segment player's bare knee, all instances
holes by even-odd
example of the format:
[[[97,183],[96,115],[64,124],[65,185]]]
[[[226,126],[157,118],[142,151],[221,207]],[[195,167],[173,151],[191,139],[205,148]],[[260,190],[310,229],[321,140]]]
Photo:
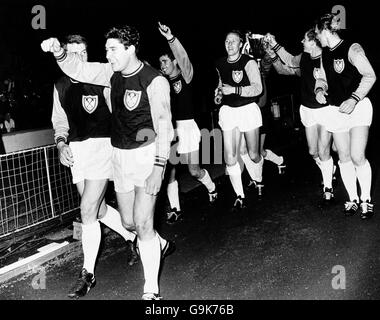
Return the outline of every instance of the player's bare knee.
[[[309,148],[309,152],[310,156],[314,159],[318,157],[319,157],[318,150],[314,148]]]
[[[359,167],[365,164],[366,160],[366,159],[364,155],[352,155],[351,157],[352,163],[353,161],[354,166]]]
[[[240,147],[240,151],[239,149],[240,152],[240,155],[246,155],[248,152],[247,148],[244,146],[245,147]]]
[[[352,160],[350,155],[349,152],[344,152],[340,151],[342,152],[338,152],[339,161],[342,163],[344,163],[348,162]]]
[[[87,224],[96,221],[98,208],[97,203],[91,203],[83,201],[82,201],[80,205],[80,207],[82,223]]]
[[[330,154],[329,149],[325,150],[321,150],[318,154],[319,157],[321,161],[326,161],[330,159]]]
[[[249,151],[248,153],[251,160],[255,162],[256,163],[260,162],[261,158],[261,156],[259,152]]]
[[[229,155],[226,155],[225,160],[226,165],[228,166],[232,166],[236,165],[237,161],[237,158],[233,156]]]
[[[145,238],[151,234],[154,233],[153,224],[150,220],[144,220],[146,221],[142,221],[136,222],[136,230],[138,235],[140,239],[144,239]]]
[[[132,232],[132,231],[136,231],[136,227],[134,223],[132,222],[134,221],[128,221],[122,218],[121,217],[121,222],[123,227],[129,231]]]

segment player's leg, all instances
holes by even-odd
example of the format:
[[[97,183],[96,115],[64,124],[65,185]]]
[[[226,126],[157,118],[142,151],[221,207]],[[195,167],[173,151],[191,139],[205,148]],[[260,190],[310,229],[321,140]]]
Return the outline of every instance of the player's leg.
[[[342,180],[349,197],[349,201],[346,201],[344,211],[345,215],[348,216],[355,214],[357,212],[359,205],[359,199],[357,189],[357,180],[355,167],[351,159],[350,152],[350,137],[349,132],[333,132],[333,139],[338,152],[339,160],[338,165],[339,163],[340,172]]]
[[[125,152],[123,167],[125,173],[124,178],[124,190],[128,191],[133,187],[134,196],[132,217],[137,233],[137,241],[138,249],[143,267],[145,280],[143,299],[159,299],[158,276],[161,258],[173,252],[175,247],[172,242],[162,239],[154,229],[154,213],[157,196],[150,195],[145,192],[145,186],[146,180],[152,172],[156,150],[156,146],[153,142],[152,144]],[[130,220],[130,204],[129,206],[126,218]]]
[[[323,182],[323,199],[325,203],[329,203],[333,200],[334,196],[333,190],[332,183],[334,164],[333,159],[330,154],[332,137],[332,134],[326,130],[324,126],[317,125],[318,129],[318,154],[320,161],[320,169],[322,174]]]
[[[119,218],[122,226],[125,231],[122,232],[128,237],[127,243],[130,249],[130,254],[128,258],[128,264],[131,266],[139,261],[139,255],[137,245],[137,233],[134,222],[133,217],[133,206],[135,195],[134,190],[127,192],[116,192],[116,197],[118,205],[118,212]]]
[[[134,216],[136,192],[136,186],[135,189],[131,191],[125,192],[116,192],[117,202],[118,200],[118,206],[121,217],[122,223],[125,228],[131,232],[137,234],[137,229],[135,220]],[[173,241],[167,240],[161,237],[157,231],[156,234],[159,239],[162,250],[162,257],[166,257],[175,251],[175,245]],[[138,246],[138,237],[136,237],[134,241],[134,248],[139,255],[140,250]]]
[[[269,149],[265,149],[265,142],[266,136],[268,131],[270,131],[269,121],[264,119],[267,118],[266,112],[263,112],[263,126],[261,127],[260,128],[260,153],[264,159],[272,162],[277,165],[279,174],[281,175],[285,173],[286,165],[284,159],[284,157],[282,156],[277,155],[276,153]]]
[[[131,250],[131,254],[129,256],[129,264],[132,265],[138,261],[138,257],[133,248],[133,242],[136,237],[136,234],[131,232],[125,228],[122,223],[120,213],[114,208],[106,203],[103,194],[102,198],[103,200],[100,206],[98,217],[99,221],[122,236],[126,240],[127,244]],[[113,180],[114,173],[113,162],[113,155],[114,149],[109,138],[96,138],[92,144],[91,142],[92,147],[91,158],[94,158],[94,162],[96,167],[96,172],[93,174],[100,174]],[[96,152],[97,156],[93,156]],[[106,191],[105,187],[104,194]]]
[[[167,188],[167,192],[168,200],[169,200],[170,210],[166,213],[167,217],[167,222],[168,224],[172,224],[179,220],[182,214],[179,197],[179,187],[178,182],[176,179],[176,168],[174,165],[168,164],[169,174],[169,179]]]
[[[230,181],[236,195],[236,199],[232,207],[232,210],[237,210],[245,207],[244,202],[245,195],[244,194],[241,176],[241,169],[238,161],[239,143],[240,145],[241,134],[238,127],[239,125],[240,117],[238,108],[232,108],[223,104],[219,111],[219,124],[222,130],[223,137],[224,159],[226,166],[226,172],[229,176]]]
[[[260,144],[259,140],[260,128],[262,125],[262,117],[260,109],[256,103],[251,103],[240,108],[238,116],[238,129],[242,132],[245,139],[246,146],[249,158],[251,159],[251,161],[254,179],[254,184],[255,184],[259,199],[261,198],[262,194],[263,187],[262,178],[263,164],[264,160],[260,152]]]
[[[365,152],[368,140],[369,128],[372,122],[373,112],[372,102],[367,98],[363,98],[356,106],[354,110],[350,115],[350,154],[356,170],[356,175],[359,182],[361,193],[361,219],[367,219],[372,217],[374,212],[370,192],[371,192],[372,174],[371,167],[368,160],[366,159]]]
[[[356,175],[359,182],[361,193],[360,199],[361,201],[360,207],[361,207],[361,219],[367,219],[372,217],[374,212],[371,196],[372,170],[369,161],[366,159],[365,152],[368,140],[369,128],[368,126],[362,126],[360,127],[355,127],[350,130],[350,150],[351,158],[356,170]]]
[[[186,160],[188,165],[188,169],[191,176],[196,179],[205,186],[208,191],[209,198],[209,202],[212,203],[217,199],[217,193],[216,186],[208,172],[205,168],[201,168],[199,164],[199,149],[198,149],[185,154]]]
[[[248,154],[252,164],[253,174],[255,178],[253,182],[256,188],[259,199],[262,197],[264,184],[263,183],[263,167],[264,159],[260,152],[259,147],[259,128],[255,128],[255,129],[245,132],[244,131],[244,135],[247,147]]]
[[[178,152],[184,159],[188,167],[189,172],[192,177],[196,179],[204,185],[208,191],[209,195],[209,200],[211,203],[215,201],[217,197],[216,187],[209,174],[207,170],[200,167],[199,150],[201,139],[201,134],[197,124],[194,119],[185,120],[177,121],[177,130],[179,141],[178,148]]]
[[[264,148],[266,136],[266,134],[260,127],[260,139],[259,137],[260,143],[260,153],[264,158],[264,160],[267,155],[267,153],[265,149]]]
[[[158,277],[161,258],[161,248],[160,241],[153,227],[155,205],[157,196],[150,195],[146,193],[144,188],[136,186],[135,189],[135,197],[133,215],[138,236],[138,243],[141,261],[143,266],[145,282],[143,299],[147,298],[146,295],[158,297],[159,295]]]
[[[105,180],[85,180],[78,183],[77,186],[78,190],[81,195],[81,199],[80,208],[82,224],[82,247],[84,259],[83,266],[78,279],[74,286],[71,289],[68,295],[71,298],[78,298],[84,296],[95,284],[95,278],[94,274],[95,264],[101,239],[101,230],[97,218],[100,206],[103,199],[108,180],[104,179]]]
[[[248,187],[255,186],[255,182],[259,179],[256,175],[255,166],[248,153],[245,137],[244,135],[241,136],[240,145],[240,156],[245,166],[250,177],[250,181]]]
[[[100,206],[98,218],[99,222],[101,222],[124,238],[128,242],[133,242],[136,236],[136,234],[128,230],[124,227],[122,222],[120,213],[114,208],[106,203],[103,194],[103,200]]]
[[[305,133],[308,146],[308,150],[310,155],[313,159],[320,170],[321,170],[321,159],[319,158],[318,151],[318,128],[316,124],[314,125],[309,127],[305,127]]]
[[[231,183],[236,195],[236,199],[233,205],[233,210],[238,210],[244,208],[245,206],[244,202],[245,196],[242,183],[241,172],[240,166],[237,160],[237,153],[239,150],[239,145],[241,134],[238,128],[236,128],[227,131],[223,131],[223,136],[224,154],[226,166],[226,171],[229,176]]]
[[[301,105],[299,110],[300,114],[301,121],[305,128],[305,132],[308,148],[309,153],[313,159],[321,172],[321,160],[318,154],[318,128],[317,124],[320,123],[316,120],[322,117],[322,114],[320,117],[321,110],[314,110]]]

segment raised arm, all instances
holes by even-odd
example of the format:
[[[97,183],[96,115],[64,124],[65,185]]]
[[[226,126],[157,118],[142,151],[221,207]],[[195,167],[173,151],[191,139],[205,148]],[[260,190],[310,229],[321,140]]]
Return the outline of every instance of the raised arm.
[[[302,56],[302,52],[301,54],[295,56],[286,51],[285,48],[278,44],[274,47],[273,48],[274,52],[276,53],[283,62],[286,65],[293,68],[299,68],[300,66],[300,61]]]
[[[61,46],[57,38],[49,38],[41,43],[42,50],[46,52],[52,52],[63,72],[76,81],[110,87],[110,80],[113,74],[112,66],[108,63],[97,63],[83,62],[77,53],[67,53]]]
[[[277,73],[284,75],[295,75],[299,76],[301,75],[301,71],[299,66],[297,67],[292,67],[283,63],[283,62],[270,46],[270,41],[265,48],[266,55],[265,53],[264,59],[266,56],[268,60],[269,58],[272,65],[273,65]]]
[[[265,41],[271,49],[272,50],[276,53],[285,65],[295,68],[299,68],[300,66],[300,62],[302,54],[302,53],[296,56],[293,55],[286,51],[284,47],[283,47],[279,44],[277,42],[274,35],[273,35],[269,33],[265,35]]]
[[[193,67],[191,62],[186,51],[178,39],[172,34],[171,30],[168,26],[164,25],[159,22],[159,30],[162,35],[166,38],[169,44],[171,50],[176,60],[181,71],[182,75],[186,82],[186,83],[190,83],[193,77]]]
[[[290,67],[290,66],[283,63],[277,55],[272,59],[272,63],[277,73],[278,73],[282,75],[295,75],[299,76],[301,75],[301,71],[299,67]]]

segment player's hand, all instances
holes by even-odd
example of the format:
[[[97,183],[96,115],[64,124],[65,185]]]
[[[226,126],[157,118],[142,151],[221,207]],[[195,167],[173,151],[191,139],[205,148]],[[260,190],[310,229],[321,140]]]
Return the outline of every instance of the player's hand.
[[[264,46],[264,49],[266,53],[267,53],[270,58],[275,58],[276,56],[276,54],[269,45],[268,46]]]
[[[327,102],[326,96],[329,94],[327,92],[323,90],[319,90],[316,94],[316,99],[318,103],[322,104],[326,104]]]
[[[74,163],[73,155],[70,147],[66,143],[62,142],[61,141],[57,147],[59,152],[59,157],[60,161],[64,166],[68,167],[72,167]]]
[[[222,95],[219,95],[214,98],[214,103],[217,105],[221,104],[222,100]]]
[[[160,190],[163,178],[163,167],[153,166],[153,171],[145,181],[145,186],[144,184],[145,189],[145,193],[151,195],[157,195]]]
[[[218,105],[221,103],[223,95],[222,90],[220,88],[216,88],[214,94],[214,103]]]
[[[221,90],[223,95],[227,95],[234,94],[235,92],[235,87],[231,86],[227,84],[223,84]]]
[[[58,53],[62,48],[58,39],[56,38],[50,38],[46,40],[45,40],[41,43],[41,47],[44,52],[47,52]]]
[[[345,113],[347,114],[351,114],[353,111],[356,105],[356,100],[350,98],[344,101],[343,101],[339,108],[339,112]]]
[[[171,29],[167,26],[158,22],[159,28],[158,28],[160,32],[167,40],[171,40],[173,37],[172,32],[171,34]]]
[[[277,42],[274,36],[275,35],[273,35],[269,33],[267,33],[264,37],[264,42],[268,44],[270,48],[274,48],[272,47],[276,46]]]

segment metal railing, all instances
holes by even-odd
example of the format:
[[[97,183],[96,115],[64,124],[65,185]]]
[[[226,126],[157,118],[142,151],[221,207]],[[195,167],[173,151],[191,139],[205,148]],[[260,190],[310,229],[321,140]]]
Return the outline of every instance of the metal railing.
[[[8,154],[0,155],[0,239],[54,219],[60,219],[62,216],[79,208],[80,200],[78,192],[72,181],[70,169],[61,165],[58,156],[58,151],[54,145],[50,145],[42,147],[24,150]]]

